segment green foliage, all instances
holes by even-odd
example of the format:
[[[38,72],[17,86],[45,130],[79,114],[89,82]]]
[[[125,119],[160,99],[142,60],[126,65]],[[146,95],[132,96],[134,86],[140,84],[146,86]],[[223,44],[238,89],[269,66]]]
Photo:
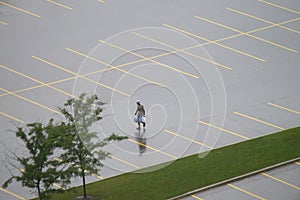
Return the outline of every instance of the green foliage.
[[[300,127],[288,130],[258,138],[217,149],[212,150],[206,157],[200,159],[198,154],[179,159],[166,167],[159,170],[142,174],[136,173],[130,173],[124,174],[87,185],[87,188],[99,199],[121,199],[140,200],[165,199],[216,183],[222,181],[232,178],[285,161],[300,157]],[[72,199],[80,193],[81,186],[61,194],[53,195],[51,199],[56,200],[61,200]]]
[[[98,121],[102,119],[100,115],[103,109],[96,105],[98,98],[96,95],[90,96],[92,97],[87,97],[86,94],[82,94],[78,99],[73,98],[69,98],[65,104],[63,108],[59,108],[60,112],[65,116],[64,124],[65,132],[64,131],[65,137],[64,154],[62,154],[61,158],[64,162],[68,162],[72,168],[73,175],[82,177],[83,183],[83,188],[84,196],[86,196],[85,179],[85,175],[97,174],[103,165],[101,161],[110,155],[101,149],[111,141],[120,141],[127,138],[127,137],[120,136],[113,134],[108,137],[101,140],[98,136],[97,132],[91,131],[91,127]]]
[[[58,183],[63,187],[70,183],[70,178],[81,176],[83,181],[84,195],[86,197],[85,176],[91,174],[98,173],[100,169],[103,165],[101,161],[110,155],[101,148],[113,141],[120,141],[127,138],[113,134],[101,140],[95,131],[91,131],[91,127],[98,121],[102,119],[100,115],[103,109],[96,105],[98,98],[96,95],[88,97],[84,93],[78,98],[69,98],[65,103],[63,108],[58,108],[65,118],[56,123],[51,118],[46,126],[39,122],[27,124],[25,128],[21,127],[17,127],[16,136],[23,141],[28,152],[28,156],[18,156],[14,154],[14,158],[19,166],[18,168],[14,163],[14,167],[19,170],[19,174],[13,176],[2,185],[6,187],[14,181],[21,182],[22,185],[36,190],[40,199],[47,199],[49,193],[62,190],[53,188],[53,183]]]
[[[63,186],[69,183],[69,179],[70,175],[69,170],[65,168],[64,164],[53,159],[54,151],[57,149],[62,147],[61,132],[60,133],[62,127],[59,125],[53,125],[53,121],[52,118],[46,126],[39,122],[31,123],[28,124],[24,127],[17,127],[16,136],[20,138],[24,143],[26,147],[28,155],[23,157],[21,156],[13,155],[14,159],[18,162],[15,166],[18,170],[20,174],[14,175],[3,184],[3,187],[6,187],[14,181],[21,182],[23,186],[25,186],[36,190],[41,200],[42,199],[47,199],[49,193],[59,190],[52,187],[54,183],[58,183]]]

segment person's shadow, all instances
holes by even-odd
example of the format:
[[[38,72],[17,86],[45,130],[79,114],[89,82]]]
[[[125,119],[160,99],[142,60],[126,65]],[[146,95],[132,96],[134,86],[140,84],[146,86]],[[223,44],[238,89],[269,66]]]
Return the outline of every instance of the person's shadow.
[[[144,129],[141,130],[140,128],[137,132],[136,130],[135,137],[135,138],[138,143],[139,150],[140,156],[145,152],[146,152],[146,140],[147,140],[145,136],[146,130]]]

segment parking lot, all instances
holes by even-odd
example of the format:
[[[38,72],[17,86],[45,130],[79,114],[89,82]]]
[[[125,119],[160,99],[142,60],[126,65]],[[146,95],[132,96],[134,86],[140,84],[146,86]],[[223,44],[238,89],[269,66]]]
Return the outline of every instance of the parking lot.
[[[105,166],[99,175],[89,177],[87,182],[91,182],[161,163],[171,164],[175,159],[269,134],[299,126],[300,116],[299,52],[300,48],[300,2],[290,0],[282,2],[277,0],[211,1],[143,1],[91,0],[87,2],[82,0],[50,0],[34,1],[0,0],[1,59],[0,64],[1,75],[0,84],[1,107],[0,111],[1,125],[1,155],[0,184],[10,177],[7,168],[8,162],[5,154],[7,148],[22,155],[24,148],[21,143],[10,130],[14,130],[15,126],[34,121],[46,121],[51,117],[58,118],[60,114],[57,110],[69,97],[76,97],[82,93],[97,94],[105,104],[103,118],[98,128],[100,138],[112,132],[128,136],[128,140],[107,146],[106,150],[112,153],[111,158],[104,161]],[[236,199],[296,199],[299,195],[300,179],[299,162],[218,188],[195,195],[188,199],[217,199],[226,196]],[[31,198],[35,195],[18,183],[14,183],[6,189],[0,188],[0,199],[14,200]],[[141,99],[146,109],[147,126],[145,130],[138,131],[133,121],[136,99]],[[71,186],[81,185],[80,180],[74,180]]]
[[[296,162],[291,164],[271,170],[272,171],[263,172],[257,175],[253,176],[231,183],[209,190],[191,195],[187,197],[181,199],[191,200],[222,199],[258,199],[262,200],[269,199],[287,199],[295,200],[299,199],[300,193],[299,181],[300,163]]]

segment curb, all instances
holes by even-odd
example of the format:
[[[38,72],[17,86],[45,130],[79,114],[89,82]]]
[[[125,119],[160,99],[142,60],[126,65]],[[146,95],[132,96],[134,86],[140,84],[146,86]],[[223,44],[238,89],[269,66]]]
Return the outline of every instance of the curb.
[[[201,188],[191,191],[175,197],[170,198],[167,200],[178,200],[181,198],[189,196],[194,194],[197,193],[217,187],[231,182],[246,178],[247,177],[253,176],[262,172],[274,169],[297,161],[300,160],[300,157],[293,159],[277,164],[252,172],[239,176],[229,179]]]

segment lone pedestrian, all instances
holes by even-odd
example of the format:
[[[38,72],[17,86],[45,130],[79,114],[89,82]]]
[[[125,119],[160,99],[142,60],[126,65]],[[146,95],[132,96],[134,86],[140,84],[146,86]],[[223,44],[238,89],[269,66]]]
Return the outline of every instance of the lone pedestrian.
[[[137,130],[141,129],[140,128],[140,123],[144,124],[143,125],[143,127],[144,129],[146,125],[145,118],[145,110],[143,105],[142,105],[140,100],[137,100],[136,102],[137,106],[135,114],[136,120],[137,124],[138,122],[138,126]]]

